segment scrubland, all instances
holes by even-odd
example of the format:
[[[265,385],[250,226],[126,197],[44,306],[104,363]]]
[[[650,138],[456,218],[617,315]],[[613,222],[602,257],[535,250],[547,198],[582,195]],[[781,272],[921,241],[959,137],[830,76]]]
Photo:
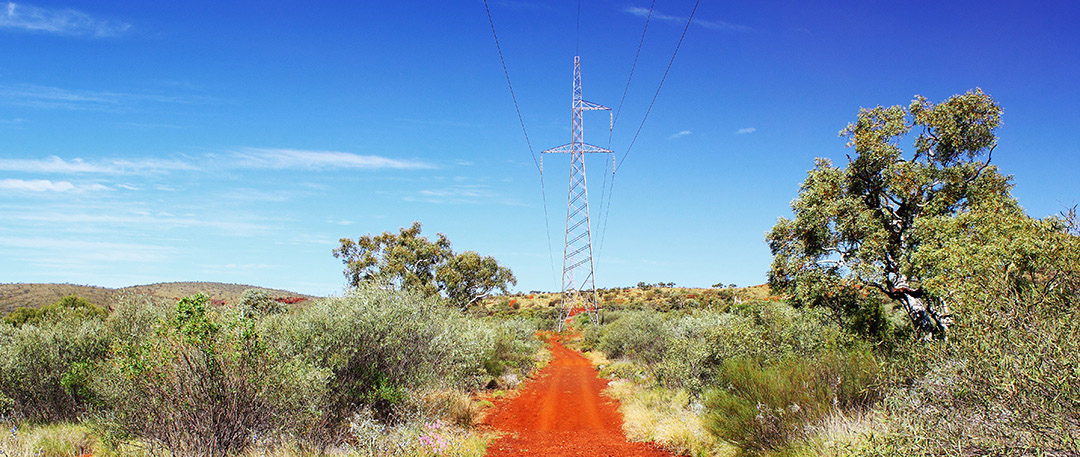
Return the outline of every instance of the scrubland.
[[[341,296],[287,305],[258,290],[247,291],[236,306],[214,305],[203,294],[170,301],[134,297],[102,307],[74,297],[33,312],[15,312],[0,327],[0,420],[4,425],[0,446],[3,455],[208,455],[483,455],[485,435],[472,426],[483,405],[474,394],[481,387],[505,387],[507,381],[524,377],[532,370],[540,350],[537,321],[520,318],[498,319],[467,315],[428,298],[382,286],[366,285]]]

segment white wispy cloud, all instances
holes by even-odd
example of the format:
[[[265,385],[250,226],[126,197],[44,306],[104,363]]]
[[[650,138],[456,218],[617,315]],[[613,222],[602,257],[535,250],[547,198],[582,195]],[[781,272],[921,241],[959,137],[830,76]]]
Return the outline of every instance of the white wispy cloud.
[[[247,263],[243,264],[229,263],[228,264],[218,265],[202,265],[199,267],[208,270],[261,270],[279,268],[279,265],[275,265],[260,263]]]
[[[691,22],[695,25],[710,29],[733,32],[744,32],[752,30],[751,28],[743,25],[735,24],[722,21],[713,21],[696,18]],[[674,16],[665,14],[653,9],[651,14],[651,18],[666,22],[683,23],[687,22],[687,17]],[[648,17],[650,13],[649,8],[637,7],[628,7],[623,11],[639,17]]]
[[[756,128],[750,127],[746,127],[748,128],[741,128],[739,129],[735,132],[737,135],[748,134],[752,133],[756,131]]]
[[[56,156],[51,156],[43,159],[0,159],[0,171],[60,174],[75,174],[79,173],[96,174],[132,174],[181,170],[199,170],[193,163],[172,159],[147,158],[133,159],[109,159],[94,161],[87,161],[80,158],[66,160]]]
[[[427,197],[446,198],[476,198],[491,197],[495,195],[483,186],[456,186],[435,190],[420,190],[419,195]]]
[[[79,158],[67,159],[56,156],[44,158],[0,158],[0,171],[46,174],[142,175],[159,173],[229,169],[306,169],[315,170],[338,169],[427,169],[435,167],[424,162],[395,159],[379,156],[330,151],[313,151],[286,149],[252,149],[241,152],[222,154],[209,154],[178,159],[172,158],[107,158],[90,160]],[[264,192],[256,192],[251,189],[237,189],[236,193],[229,196],[242,199],[261,200],[281,200],[287,197],[278,193],[270,195]],[[175,188],[158,185],[157,190],[169,191]],[[119,186],[129,190],[138,190],[128,184]]]
[[[81,184],[77,185],[67,181],[33,180],[11,179],[2,179],[0,182],[0,190],[31,192],[80,192],[110,190],[105,186],[97,183],[91,184]]]
[[[683,130],[681,131],[673,134],[669,136],[669,139],[675,139],[683,137],[691,134],[692,132],[689,130]]]
[[[237,166],[253,168],[292,169],[298,168],[311,169],[346,168],[359,169],[421,169],[434,168],[430,165],[422,162],[395,159],[374,155],[362,155],[353,153],[332,151],[320,151],[285,149],[249,149],[242,152],[237,153],[238,160]]]
[[[11,248],[29,250],[35,254],[33,260],[47,261],[51,259],[63,259],[62,264],[78,263],[121,262],[153,262],[162,260],[175,250],[175,248],[143,244],[91,241],[75,239],[40,237],[0,237],[0,246]]]
[[[224,193],[220,194],[221,198],[249,202],[280,202],[289,200],[291,194],[278,189],[266,191],[250,188],[236,188],[228,191]]]
[[[117,36],[126,32],[131,28],[131,24],[125,22],[95,17],[83,12],[71,9],[55,9],[34,6],[20,3],[9,2],[0,5],[0,29],[11,29],[21,31],[47,33],[74,36],[86,36],[98,38]]]
[[[268,226],[262,224],[240,220],[230,220],[219,217],[172,216],[168,213],[161,213],[157,215],[143,214],[122,214],[54,212],[34,212],[7,216],[11,220],[41,223],[63,223],[88,226],[109,226],[126,228],[141,227],[159,230],[178,228],[192,228],[196,227],[217,229],[225,232],[237,234],[246,234],[269,230]]]
[[[45,109],[89,110],[102,111],[119,111],[141,103],[194,104],[206,104],[219,102],[214,98],[201,95],[127,92],[70,89],[32,84],[9,84],[0,86],[0,102],[11,105]]]
[[[408,201],[443,204],[467,204],[482,203],[486,204],[521,205],[519,201],[504,196],[491,190],[486,184],[455,184],[444,188],[421,190],[412,195],[405,196],[404,200]]]

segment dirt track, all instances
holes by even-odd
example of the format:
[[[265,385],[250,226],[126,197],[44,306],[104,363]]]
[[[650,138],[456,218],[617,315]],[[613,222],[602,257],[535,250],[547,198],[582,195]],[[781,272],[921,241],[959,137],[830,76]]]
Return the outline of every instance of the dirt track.
[[[621,430],[622,419],[615,400],[599,395],[608,382],[599,378],[588,360],[581,354],[566,348],[555,340],[552,345],[553,361],[533,379],[529,380],[516,397],[497,402],[494,409],[484,421],[503,435],[488,448],[487,457],[516,456],[604,456],[669,457],[674,455],[648,444],[627,442]]]

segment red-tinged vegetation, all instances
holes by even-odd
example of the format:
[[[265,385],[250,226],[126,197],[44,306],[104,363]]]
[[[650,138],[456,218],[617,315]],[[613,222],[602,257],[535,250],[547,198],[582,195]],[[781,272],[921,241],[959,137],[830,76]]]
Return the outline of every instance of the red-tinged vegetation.
[[[307,299],[303,297],[278,297],[273,299],[274,301],[285,304],[294,304],[302,302]]]

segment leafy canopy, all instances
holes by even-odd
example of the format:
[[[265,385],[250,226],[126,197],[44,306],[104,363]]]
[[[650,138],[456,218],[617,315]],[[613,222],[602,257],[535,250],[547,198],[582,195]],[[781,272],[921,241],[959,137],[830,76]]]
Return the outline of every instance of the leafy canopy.
[[[399,287],[416,291],[430,296],[443,295],[452,305],[466,308],[497,289],[506,293],[510,285],[516,285],[516,279],[510,269],[501,265],[492,257],[469,251],[458,254],[453,251],[449,239],[441,233],[433,241],[421,235],[421,224],[415,221],[411,227],[399,229],[399,233],[384,232],[380,235],[366,235],[354,240],[345,237],[340,240],[341,246],[333,251],[334,257],[341,258],[345,266],[344,274],[350,287],[356,287],[367,281],[385,281]]]
[[[936,104],[919,95],[907,107],[897,106],[861,109],[856,120],[839,133],[855,151],[844,168],[835,167],[828,159],[817,159],[792,204],[794,219],[781,218],[766,237],[775,258],[768,279],[775,290],[790,295],[796,304],[831,308],[840,319],[861,320],[866,328],[881,327],[870,321],[879,314],[873,298],[880,296],[901,304],[916,329],[929,334],[944,335],[952,321],[948,300],[953,284],[927,288],[925,282],[932,279],[932,267],[922,260],[934,257],[919,253],[943,223],[963,213],[992,211],[1004,214],[1023,214],[1010,193],[1011,183],[989,161],[998,141],[993,131],[1001,125],[1001,108],[991,97],[977,89]],[[906,157],[899,143],[915,133],[913,152]]]

